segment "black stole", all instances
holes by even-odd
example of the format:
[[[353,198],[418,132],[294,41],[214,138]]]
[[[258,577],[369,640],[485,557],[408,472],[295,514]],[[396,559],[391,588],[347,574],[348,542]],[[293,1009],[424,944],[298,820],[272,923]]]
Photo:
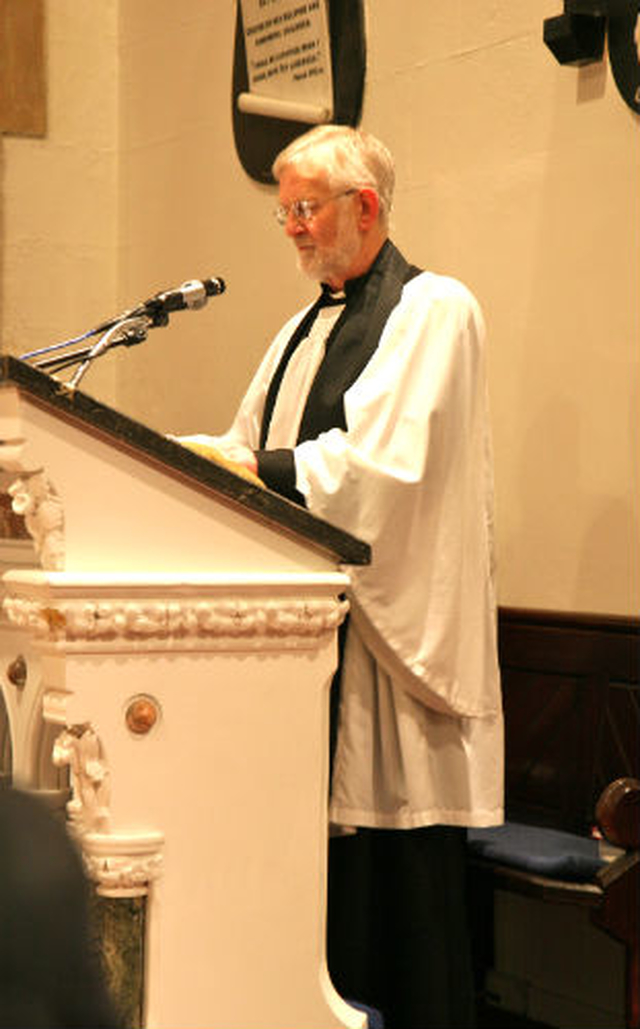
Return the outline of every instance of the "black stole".
[[[315,438],[321,433],[335,427],[346,429],[343,398],[346,391],[358,377],[375,351],[388,318],[399,301],[403,287],[410,279],[420,273],[420,269],[409,264],[391,242],[387,240],[366,275],[345,284],[346,305],[327,339],[325,354],[310,389],[301,421],[297,443]],[[274,406],[289,361],[297,346],[307,335],[324,300],[321,296],[301,320],[288,343],[268,389],[261,428],[260,449],[265,447]]]

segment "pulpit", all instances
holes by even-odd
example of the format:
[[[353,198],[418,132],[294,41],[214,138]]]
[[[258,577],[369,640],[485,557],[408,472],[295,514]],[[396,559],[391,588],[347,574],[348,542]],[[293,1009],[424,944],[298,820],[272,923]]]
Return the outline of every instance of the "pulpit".
[[[28,529],[28,540],[4,540],[2,688],[9,730],[13,782],[30,789],[44,789],[43,764],[69,770],[67,815],[99,894],[115,898],[147,897],[144,951],[144,1026],[190,1029],[334,1029],[364,1025],[364,1015],[339,997],[329,981],[324,958],[328,767],[328,692],[337,661],[337,630],[346,613],[347,565],[368,562],[368,546],[295,505],[15,359],[0,358],[0,463],[2,489]]]

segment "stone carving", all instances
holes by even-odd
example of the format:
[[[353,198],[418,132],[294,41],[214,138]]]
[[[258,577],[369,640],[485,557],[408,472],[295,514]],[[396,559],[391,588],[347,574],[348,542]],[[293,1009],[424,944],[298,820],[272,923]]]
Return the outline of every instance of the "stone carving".
[[[133,896],[146,894],[150,883],[158,878],[162,870],[163,859],[159,849],[163,841],[159,834],[157,838],[142,838],[138,840],[132,836],[128,841],[128,853],[109,853],[113,840],[108,835],[101,839],[97,836],[84,838],[83,842],[85,867],[89,876],[97,885],[98,894],[105,895]]]
[[[232,647],[240,643],[244,646],[309,646],[333,632],[346,616],[348,602],[336,598],[267,600],[232,599],[171,601],[151,600],[140,602],[117,600],[102,601],[82,600],[61,600],[53,606],[43,607],[37,600],[10,596],[4,600],[5,611],[12,624],[31,630],[36,636],[71,645],[75,642],[136,642],[138,650],[146,643],[156,648],[160,645],[167,649],[201,645]]]
[[[23,475],[9,486],[8,492],[12,498],[12,508],[15,514],[23,516],[26,527],[34,542],[42,566],[44,570],[58,571],[64,569],[64,515],[61,500],[42,471]]]
[[[81,846],[88,875],[97,884],[98,892],[107,895],[133,896],[146,894],[149,883],[159,876],[162,864],[161,850],[164,840],[161,832],[152,832],[119,834],[110,832],[110,776],[99,737],[90,724],[68,726],[57,738],[53,750],[53,763],[58,766],[66,765],[70,766],[72,798],[67,805],[70,829]]]
[[[89,724],[70,726],[58,736],[54,745],[52,759],[56,766],[70,765],[72,798],[66,805],[72,831],[80,837],[89,832],[101,832],[109,827],[109,774],[98,736]]]

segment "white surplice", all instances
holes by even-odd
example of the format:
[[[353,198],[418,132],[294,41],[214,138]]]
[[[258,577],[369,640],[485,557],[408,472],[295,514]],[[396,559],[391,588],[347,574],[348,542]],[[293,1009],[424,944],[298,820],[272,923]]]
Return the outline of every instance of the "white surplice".
[[[497,659],[493,570],[493,491],[482,316],[473,295],[455,279],[424,272],[408,282],[382,333],[376,352],[343,398],[347,430],[335,428],[297,446],[296,439],[304,398],[312,379],[298,360],[285,373],[266,445],[294,448],[296,484],[311,512],[371,544],[373,557],[371,566],[349,568],[351,617],[345,657],[339,727],[329,815],[336,824],[388,828],[407,828],[435,824],[483,826],[503,821],[503,728]],[[214,438],[218,445],[237,442],[257,450],[264,402],[271,377],[303,311],[287,322],[266,353],[227,435]],[[323,337],[319,318],[311,331],[314,371],[322,357]],[[320,312],[327,334],[336,316],[332,308]]]

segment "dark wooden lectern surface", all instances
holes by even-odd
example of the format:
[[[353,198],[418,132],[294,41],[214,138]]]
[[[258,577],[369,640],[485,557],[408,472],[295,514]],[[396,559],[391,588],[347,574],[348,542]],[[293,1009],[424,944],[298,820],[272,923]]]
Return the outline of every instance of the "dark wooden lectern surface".
[[[123,447],[163,467],[166,472],[188,480],[195,486],[211,492],[232,505],[241,507],[247,514],[272,524],[287,533],[292,533],[314,547],[332,555],[340,564],[363,565],[370,563],[371,554],[369,545],[313,515],[305,509],[269,490],[254,484],[226,468],[191,451],[170,439],[78,390],[73,391],[57,380],[14,357],[0,357],[0,388],[13,385],[29,396],[32,401],[54,410],[62,417],[82,423],[86,429],[108,439],[114,446]]]

